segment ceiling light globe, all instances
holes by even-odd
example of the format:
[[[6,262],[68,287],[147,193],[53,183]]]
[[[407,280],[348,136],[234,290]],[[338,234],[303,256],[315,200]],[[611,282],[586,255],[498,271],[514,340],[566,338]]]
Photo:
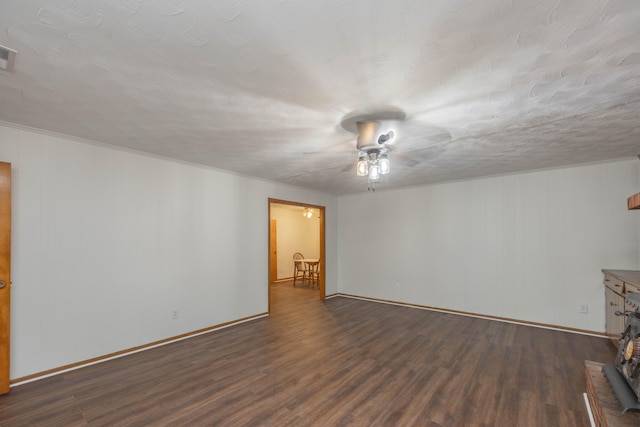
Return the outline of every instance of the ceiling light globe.
[[[380,170],[380,174],[385,175],[383,174],[388,174],[390,170],[390,164],[389,160],[386,155],[382,155],[378,162]]]
[[[379,164],[372,164],[369,168],[369,175],[368,173],[369,180],[373,181],[377,181],[379,179],[380,175],[380,169],[378,165]]]
[[[360,157],[356,167],[358,177],[359,176],[367,176],[368,174],[368,163],[366,159],[362,157]]]

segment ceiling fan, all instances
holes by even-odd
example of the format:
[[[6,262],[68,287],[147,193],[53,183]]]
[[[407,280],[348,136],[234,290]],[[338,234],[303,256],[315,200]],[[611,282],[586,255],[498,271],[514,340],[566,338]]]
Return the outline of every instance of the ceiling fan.
[[[403,149],[393,155],[394,164],[397,160],[403,167],[413,167],[425,160],[441,154],[446,148],[442,143],[451,141],[451,135],[447,132],[419,123],[408,123],[404,112],[397,109],[363,114],[353,114],[346,117],[341,123],[342,128],[357,135],[356,147],[358,151],[358,160],[356,164],[356,172],[358,176],[368,176],[368,190],[375,191],[375,185],[379,182],[381,175],[385,175],[390,172],[390,161],[389,154],[397,148],[396,141],[400,138],[409,145],[417,139],[429,138],[431,143],[424,147],[405,150],[406,155],[402,154]]]

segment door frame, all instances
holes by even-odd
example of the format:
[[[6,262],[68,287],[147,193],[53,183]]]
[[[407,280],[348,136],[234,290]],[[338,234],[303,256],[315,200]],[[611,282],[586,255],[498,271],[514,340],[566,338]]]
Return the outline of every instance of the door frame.
[[[271,226],[271,209],[273,204],[280,204],[318,209],[320,213],[320,228],[319,232],[320,248],[320,257],[321,261],[320,266],[319,294],[319,298],[323,300],[326,298],[326,258],[325,235],[325,206],[311,204],[279,199],[268,198],[268,217],[267,226],[270,232]],[[269,231],[268,253],[269,253],[268,265],[270,266],[272,262],[271,245],[271,234]],[[268,311],[271,312],[271,296],[269,291]]]
[[[277,281],[277,224],[275,219],[270,219],[269,238],[269,283],[271,284]]]
[[[10,274],[11,260],[11,163],[0,162],[0,281],[5,283],[0,289],[0,395],[8,393],[10,389],[10,298],[11,278]]]

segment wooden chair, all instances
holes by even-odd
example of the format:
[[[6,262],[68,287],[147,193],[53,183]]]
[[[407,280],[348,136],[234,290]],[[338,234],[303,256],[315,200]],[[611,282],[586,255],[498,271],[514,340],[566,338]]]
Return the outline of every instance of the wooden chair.
[[[307,275],[308,275],[311,286],[315,287],[319,286],[320,266],[321,259],[318,259],[318,262],[313,264],[309,266],[309,269]]]
[[[307,271],[306,267],[302,261],[304,257],[301,253],[297,252],[293,254],[294,268],[294,277],[293,286],[296,287],[296,281],[301,274],[302,276],[302,282],[305,283],[307,276]]]

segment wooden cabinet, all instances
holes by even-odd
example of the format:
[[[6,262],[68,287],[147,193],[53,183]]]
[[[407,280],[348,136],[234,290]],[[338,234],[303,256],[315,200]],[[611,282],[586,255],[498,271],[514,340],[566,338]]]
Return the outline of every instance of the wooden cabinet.
[[[606,335],[618,346],[618,340],[623,332],[625,325],[625,316],[616,316],[616,312],[620,312],[624,310],[625,306],[625,298],[609,286],[605,286],[606,321],[605,325]]]
[[[633,310],[625,303],[625,297],[628,292],[640,292],[640,271],[628,270],[602,270],[604,274],[605,294],[605,313],[606,317],[605,328],[606,334],[617,347],[619,343],[618,341],[625,327],[626,316],[616,316],[616,311],[621,312],[625,310]]]

